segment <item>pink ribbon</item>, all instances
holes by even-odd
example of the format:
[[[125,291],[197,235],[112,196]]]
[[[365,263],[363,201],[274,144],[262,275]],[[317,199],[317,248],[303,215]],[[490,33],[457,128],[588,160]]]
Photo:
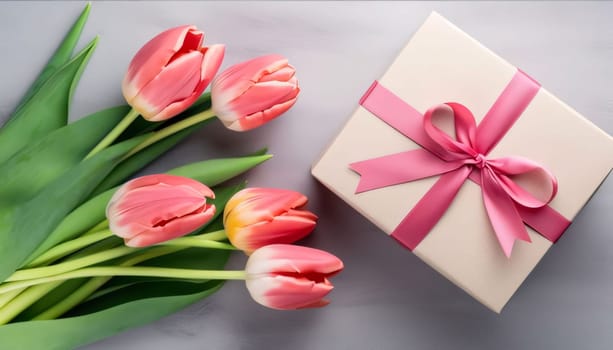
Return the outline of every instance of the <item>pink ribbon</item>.
[[[439,179],[404,218],[391,235],[406,247],[412,250],[419,244],[447,210],[463,183],[468,179],[481,186],[484,205],[493,229],[506,256],[510,257],[515,240],[531,241],[524,222],[552,242],[556,242],[571,222],[547,205],[555,196],[557,189],[557,180],[547,169],[528,159],[514,156],[491,159],[487,155],[518,119],[540,89],[540,85],[519,69],[477,127],[472,113],[464,105],[450,102],[432,107],[423,115],[376,81],[359,101],[361,105],[401,133],[421,145],[423,149],[413,150],[371,159],[350,164],[350,168],[362,175],[355,193],[362,192],[439,175]],[[444,117],[451,115],[454,119],[455,139],[444,132],[433,123],[433,117]],[[544,190],[543,194],[536,195],[518,183],[520,177]]]

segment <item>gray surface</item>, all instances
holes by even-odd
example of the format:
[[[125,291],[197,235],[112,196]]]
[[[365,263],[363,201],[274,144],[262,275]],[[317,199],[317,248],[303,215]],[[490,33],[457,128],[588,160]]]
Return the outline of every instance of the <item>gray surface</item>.
[[[239,155],[267,145],[276,158],[249,174],[250,185],[292,188],[306,193],[311,199],[310,208],[321,216],[317,231],[303,243],[333,252],[345,261],[346,270],[334,280],[337,289],[331,294],[332,304],[323,309],[288,312],[269,311],[251,301],[242,283],[229,283],[215,296],[148,326],[84,347],[89,350],[114,349],[410,349],[461,349],[484,348],[509,349],[611,349],[613,345],[613,237],[611,233],[613,205],[613,181],[606,181],[557,245],[547,255],[499,316],[486,309],[383,234],[309,176],[309,166],[345,122],[365,88],[382,73],[430,11],[435,9],[490,48],[539,80],[542,84],[611,135],[613,131],[613,32],[611,3],[436,3],[336,3],[314,2],[223,3],[95,2],[83,38],[102,37],[74,98],[71,119],[122,101],[119,86],[126,66],[138,47],[161,29],[190,22],[206,30],[209,43],[224,42],[228,47],[224,67],[256,55],[275,51],[288,56],[298,70],[302,93],[299,101],[287,116],[248,134],[235,134],[216,124],[202,130],[151,166],[147,172],[161,171],[177,165],[219,155]],[[5,3],[0,3],[0,115],[5,116],[15,104],[84,4],[80,3]],[[237,253],[229,265],[240,268],[246,259]]]

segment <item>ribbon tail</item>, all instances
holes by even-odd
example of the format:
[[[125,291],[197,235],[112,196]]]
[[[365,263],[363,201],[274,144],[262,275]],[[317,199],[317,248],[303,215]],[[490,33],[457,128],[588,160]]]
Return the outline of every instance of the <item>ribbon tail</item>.
[[[517,205],[516,207],[524,222],[550,241],[554,243],[559,239],[571,223],[571,222],[554,209],[549,206],[545,206],[540,208],[528,208]]]
[[[505,191],[501,188],[493,174],[487,169],[481,170],[481,177],[482,193],[485,206],[490,222],[495,232],[499,242],[507,258],[510,257],[514,243],[516,239],[532,242],[521,217],[517,210],[515,204]]]
[[[394,230],[390,235],[410,250],[414,250],[436,224],[451,204],[457,193],[472,170],[468,167],[464,167],[454,171],[442,175],[432,188],[425,194]]]
[[[358,193],[412,181],[437,175],[454,170],[464,165],[462,161],[449,162],[443,161],[435,155],[428,151],[423,149],[408,151],[352,163],[348,166],[353,170],[361,175],[356,191]]]

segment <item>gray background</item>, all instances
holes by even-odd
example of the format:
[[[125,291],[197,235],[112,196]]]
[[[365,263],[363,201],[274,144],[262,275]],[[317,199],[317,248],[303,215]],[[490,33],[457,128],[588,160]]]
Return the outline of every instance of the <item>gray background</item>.
[[[333,280],[337,289],[330,295],[333,303],[324,309],[287,312],[268,310],[251,301],[242,282],[228,283],[219,294],[157,322],[84,348],[89,350],[114,349],[452,349],[486,348],[509,349],[611,349],[613,345],[613,237],[611,233],[613,205],[613,181],[606,181],[559,242],[543,260],[499,316],[488,310],[390,239],[309,176],[309,166],[338,131],[369,84],[379,76],[431,10],[439,11],[462,29],[529,74],[608,133],[613,135],[613,23],[613,4],[602,2],[491,3],[311,2],[181,2],[94,2],[82,43],[99,33],[101,40],[74,97],[71,119],[122,102],[120,83],[127,64],[138,48],[153,35],[168,27],[192,22],[207,32],[207,43],[227,43],[225,66],[265,53],[276,52],[286,55],[297,68],[302,89],[299,101],[289,113],[269,125],[245,134],[228,132],[219,124],[209,125],[157,161],[147,172],[161,171],[178,165],[215,156],[242,155],[267,144],[276,157],[249,174],[250,185],[293,188],[310,196],[310,208],[321,216],[318,228],[303,244],[328,250],[345,260],[346,270]],[[4,2],[0,4],[0,114],[4,117],[10,112],[84,4],[79,2],[21,3]],[[246,259],[237,253],[229,266],[240,268]]]

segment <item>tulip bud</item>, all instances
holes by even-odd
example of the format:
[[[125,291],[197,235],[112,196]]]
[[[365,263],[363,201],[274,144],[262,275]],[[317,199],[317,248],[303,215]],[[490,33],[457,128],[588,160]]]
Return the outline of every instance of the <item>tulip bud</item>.
[[[329,302],[323,298],[334,288],[328,279],[343,269],[343,262],[335,256],[327,252],[307,247],[279,244],[259,248],[249,257],[246,267],[246,286],[253,299],[260,304],[270,308],[284,310],[326,306]]]
[[[206,198],[214,198],[213,191],[199,182],[189,178],[162,174],[139,177],[126,183],[118,189],[111,199],[106,210],[110,230],[117,236],[124,238],[126,245],[132,247],[143,247],[159,243],[182,236],[194,231],[211,220],[215,213],[215,206],[206,202]]]
[[[203,92],[209,84],[217,72],[223,59],[225,49],[223,45],[202,46],[204,34],[194,26],[185,25],[167,30],[159,34],[148,42],[139,50],[130,63],[128,70],[123,80],[122,89],[126,101],[146,119],[150,121],[160,121],[168,119],[187,109]]]
[[[307,203],[307,197],[297,192],[282,189],[262,188],[247,188],[235,194],[227,203],[224,212],[224,225],[228,238],[233,245],[249,254],[256,249],[266,245],[278,243],[292,243],[308,235],[315,228],[317,216],[309,211],[300,209]]]
[[[278,55],[266,55],[230,67],[215,78],[211,88],[212,107],[217,116],[229,129],[237,131],[244,131],[258,127],[277,117],[286,111],[295,103],[300,90],[295,76],[295,68],[288,64],[288,59]]]

